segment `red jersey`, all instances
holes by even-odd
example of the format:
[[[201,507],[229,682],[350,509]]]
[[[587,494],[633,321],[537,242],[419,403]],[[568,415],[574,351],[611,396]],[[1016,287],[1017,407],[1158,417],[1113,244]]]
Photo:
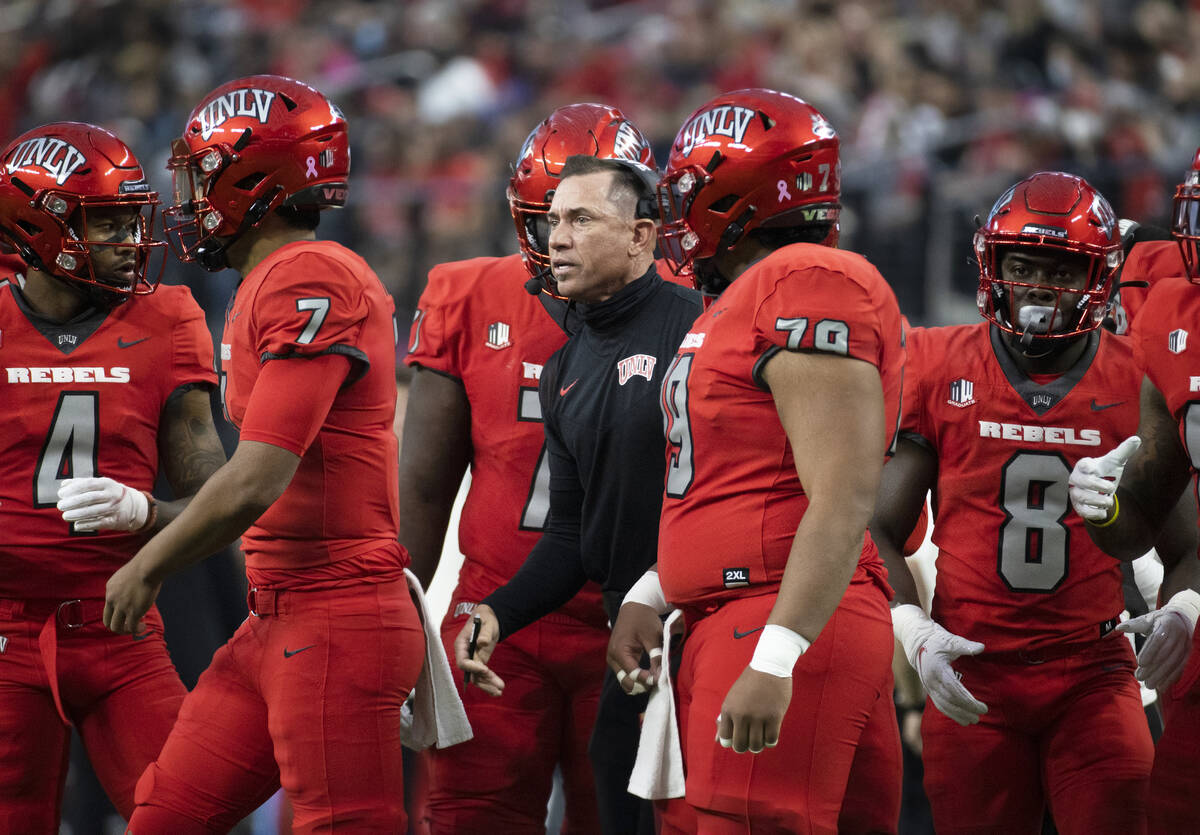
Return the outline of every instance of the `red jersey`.
[[[1068,477],[1080,457],[1102,455],[1138,429],[1140,375],[1128,341],[1100,329],[1089,338],[1089,349],[1073,369],[1042,386],[1019,371],[988,322],[967,325],[914,330],[909,333],[902,432],[918,436],[936,452],[939,463],[934,499],[933,541],[939,549],[932,617],[950,631],[986,645],[986,652],[1007,651],[1100,637],[1098,628],[1123,610],[1120,564],[1091,543],[1082,519],[1070,510]]]
[[[1133,333],[1135,318],[1145,302],[1156,281],[1167,276],[1184,276],[1184,267],[1176,241],[1145,241],[1134,245],[1121,270],[1120,282],[1148,282],[1148,287],[1122,286],[1112,315],[1117,323],[1117,332],[1121,334]]]
[[[24,262],[19,256],[11,254],[0,253],[0,287],[6,282],[16,283],[20,286],[24,274],[27,268]]]
[[[1163,395],[1171,413],[1179,423],[1181,440],[1195,470],[1200,471],[1200,387],[1200,363],[1195,359],[1200,348],[1200,287],[1183,277],[1173,276],[1156,281],[1139,315],[1139,326],[1135,337],[1139,366]]]
[[[98,312],[62,325],[46,321],[31,310],[14,284],[0,282],[0,399],[4,405],[0,449],[0,598],[103,598],[107,578],[127,561],[148,537],[128,532],[73,533],[56,508],[57,492],[62,480],[70,477],[109,477],[137,489],[152,490],[158,471],[159,420],[168,397],[182,385],[214,385],[212,342],[201,310],[185,287],[163,285],[152,295],[135,297],[107,312]]]
[[[739,276],[696,322],[686,336],[664,381],[662,399],[668,444],[668,466],[659,540],[659,575],[667,599],[676,604],[693,604],[777,590],[807,499],[797,475],[792,452],[771,395],[760,376],[764,363],[779,350],[823,351],[867,361],[880,370],[890,434],[898,421],[904,351],[901,320],[894,294],[877,270],[859,255],[812,244],[796,244],[779,249]],[[883,582],[884,570],[873,541],[867,535],[858,567]]]
[[[567,339],[536,297],[523,290],[529,276],[518,254],[500,258],[480,258],[438,265],[431,270],[414,319],[406,363],[454,377],[463,384],[471,409],[471,481],[460,519],[458,540],[465,559],[460,581],[481,598],[515,575],[540,537],[549,507],[549,465],[545,452],[538,384],[544,363]],[[586,622],[604,621],[599,588],[592,583],[559,611]]]
[[[312,586],[347,579],[383,579],[392,570],[399,572],[406,559],[397,541],[398,487],[398,443],[392,428],[396,400],[394,304],[379,279],[363,259],[334,241],[303,241],[283,245],[255,267],[244,279],[227,309],[221,348],[220,375],[227,415],[240,428],[260,370],[266,362],[311,358],[335,352],[349,357],[353,366],[314,440],[301,454],[300,465],[285,492],[242,536],[250,585],[284,587]],[[241,439],[279,444],[277,438],[242,432]]]

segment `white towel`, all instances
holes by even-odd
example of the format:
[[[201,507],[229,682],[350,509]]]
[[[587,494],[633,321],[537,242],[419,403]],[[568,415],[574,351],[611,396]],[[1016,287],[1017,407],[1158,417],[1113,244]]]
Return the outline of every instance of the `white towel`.
[[[669,666],[671,633],[672,624],[684,613],[676,608],[667,618],[663,627],[663,652],[659,678],[649,698],[643,721],[636,760],[628,785],[629,793],[650,800],[680,797],[685,795],[685,779],[681,746]]]
[[[472,739],[473,735],[462,701],[456,689],[451,669],[438,631],[438,627],[429,610],[420,582],[411,571],[405,569],[410,591],[423,623],[426,641],[425,660],[410,699],[403,705],[401,715],[401,741],[408,748],[419,751],[434,745],[439,749]]]

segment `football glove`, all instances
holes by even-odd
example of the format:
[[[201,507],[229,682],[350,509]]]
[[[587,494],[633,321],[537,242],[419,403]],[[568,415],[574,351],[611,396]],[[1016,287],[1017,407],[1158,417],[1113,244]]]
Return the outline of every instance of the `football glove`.
[[[1194,630],[1200,614],[1200,594],[1190,588],[1177,593],[1161,608],[1118,625],[1117,631],[1149,635],[1138,656],[1136,677],[1151,689],[1167,688],[1176,681],[1182,673],[1191,650]]]
[[[912,604],[903,604],[892,609],[894,633],[901,644],[910,663],[917,672],[924,687],[935,705],[943,714],[964,726],[977,723],[981,715],[988,711],[987,706],[975,698],[961,683],[960,676],[950,664],[962,655],[976,655],[983,651],[984,645],[949,632],[930,618],[920,607]]]
[[[109,478],[72,478],[64,480],[59,489],[57,506],[65,521],[74,523],[77,531],[115,530],[120,531],[138,531],[145,527],[149,514],[149,501],[144,493]]]
[[[1141,445],[1141,439],[1136,435],[1128,438],[1117,447],[1099,458],[1080,458],[1069,476],[1069,494],[1072,505],[1078,515],[1091,523],[1103,523],[1108,517],[1125,464]]]

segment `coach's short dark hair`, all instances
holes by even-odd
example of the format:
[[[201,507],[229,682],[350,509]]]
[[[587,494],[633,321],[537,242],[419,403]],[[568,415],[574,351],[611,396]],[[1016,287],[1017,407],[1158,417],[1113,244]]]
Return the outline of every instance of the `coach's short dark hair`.
[[[657,214],[656,192],[657,174],[650,168],[623,161],[580,154],[568,156],[559,180],[574,176],[606,172],[614,174],[614,184],[609,196],[610,200],[618,199],[613,192],[627,191],[635,197],[635,218],[655,218]]]

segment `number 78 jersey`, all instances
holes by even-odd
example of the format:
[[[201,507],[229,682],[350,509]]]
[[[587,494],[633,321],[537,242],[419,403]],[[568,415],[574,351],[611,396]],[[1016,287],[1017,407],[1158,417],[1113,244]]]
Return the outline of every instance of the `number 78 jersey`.
[[[933,541],[939,548],[932,616],[948,630],[985,644],[987,653],[1099,638],[1098,627],[1123,610],[1120,564],[1094,546],[1068,499],[1068,478],[1079,458],[1101,456],[1138,430],[1140,375],[1129,341],[1101,330],[1091,335],[1086,353],[1073,369],[1042,386],[1019,371],[989,323],[911,330],[909,336],[901,433],[930,446],[940,461],[933,503]]]
[[[659,541],[659,574],[667,600],[675,604],[703,604],[777,591],[808,498],[797,475],[793,453],[761,369],[780,350],[803,351],[855,359],[875,366],[881,380],[889,445],[896,428],[901,399],[903,356],[901,316],[893,292],[875,268],[859,255],[812,244],[795,244],[778,249],[743,273],[692,326],[664,380],[661,400],[667,438],[667,472]],[[866,535],[855,580],[872,579],[886,587],[883,567],[874,544]]]

